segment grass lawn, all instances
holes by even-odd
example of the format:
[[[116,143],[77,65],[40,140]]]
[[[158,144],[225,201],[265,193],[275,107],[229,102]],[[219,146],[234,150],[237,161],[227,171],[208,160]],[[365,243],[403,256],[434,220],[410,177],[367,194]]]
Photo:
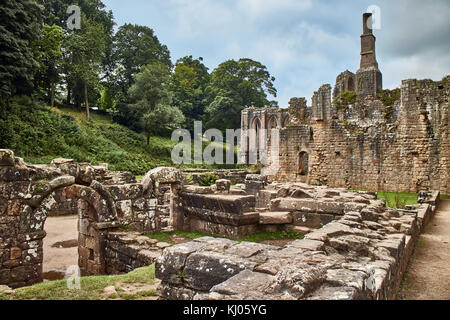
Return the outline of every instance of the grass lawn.
[[[392,208],[404,208],[405,205],[412,205],[417,204],[417,193],[406,193],[384,192],[378,192],[377,194],[379,199],[385,199],[387,203],[387,207]]]
[[[10,296],[0,291],[0,300],[98,300],[104,298],[115,299],[119,298],[129,300],[141,299],[145,297],[156,296],[155,289],[141,291],[135,290],[138,292],[131,294],[126,292],[120,287],[131,283],[136,287],[147,285],[153,285],[155,277],[155,264],[147,267],[137,269],[127,274],[121,275],[109,275],[80,277],[80,289],[69,289],[67,285],[67,280],[52,281],[39,283],[29,287],[19,288]],[[115,286],[117,294],[110,296],[105,296],[103,289],[109,286]]]
[[[450,199],[450,195],[441,194],[440,197],[440,199]]]

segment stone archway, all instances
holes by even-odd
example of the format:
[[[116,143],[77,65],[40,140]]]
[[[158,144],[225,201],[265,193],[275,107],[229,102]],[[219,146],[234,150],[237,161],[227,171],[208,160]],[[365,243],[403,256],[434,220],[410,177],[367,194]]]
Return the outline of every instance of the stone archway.
[[[267,129],[267,143],[268,151],[269,153],[271,148],[272,142],[272,129],[276,129],[278,125],[278,120],[276,116],[271,116],[268,122]]]
[[[56,187],[51,189],[51,182],[50,187],[45,193],[35,196],[33,203],[33,208],[30,206],[23,211],[20,228],[21,232],[31,235],[35,235],[35,252],[30,252],[31,256],[28,260],[34,265],[35,269],[33,283],[42,282],[43,258],[43,239],[47,236],[43,228],[49,212],[54,209],[58,203],[55,199],[56,192],[64,192],[67,199],[77,202],[78,218],[78,265],[82,276],[90,275],[105,274],[104,248],[105,232],[108,228],[115,226],[117,218],[116,210],[111,210],[111,205],[108,200],[103,198],[101,194],[96,190],[90,187],[80,185],[70,184],[73,180],[69,177],[61,177],[59,182],[64,181],[61,186],[55,183]]]
[[[272,118],[271,116],[268,122],[268,126],[267,127],[270,133],[270,130],[276,128],[278,123],[278,120],[276,116],[272,116]]]
[[[282,122],[282,126],[283,128],[287,127],[287,126],[289,123],[290,119],[289,115],[286,115],[283,120]]]
[[[260,121],[259,117],[255,117],[251,123],[250,129],[249,140],[249,162],[252,164],[256,164],[260,159],[260,152],[264,143],[261,138],[262,128],[261,119]]]

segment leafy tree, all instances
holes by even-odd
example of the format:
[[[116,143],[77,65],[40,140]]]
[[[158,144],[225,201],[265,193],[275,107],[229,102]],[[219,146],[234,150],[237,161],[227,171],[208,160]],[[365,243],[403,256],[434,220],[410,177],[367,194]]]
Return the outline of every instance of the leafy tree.
[[[171,75],[168,66],[160,62],[156,62],[143,67],[140,73],[136,74],[135,78],[135,82],[128,91],[130,98],[135,102],[129,105],[129,109],[134,113],[140,116],[141,119],[140,124],[147,136],[147,145],[151,135],[164,133],[164,131],[174,129],[180,126],[184,121],[184,117],[182,113],[178,108],[171,105],[172,101],[172,96],[169,90],[170,78]]]
[[[104,27],[100,24],[90,19],[87,19],[83,14],[82,22],[82,26],[80,30],[75,30],[67,39],[65,45],[68,54],[66,59],[68,74],[69,78],[79,81],[82,85],[83,94],[86,111],[86,118],[90,120],[88,93],[88,87],[97,87],[99,84],[99,76],[107,42]]]
[[[66,9],[73,4],[79,6],[82,13],[87,19],[103,27],[106,42],[104,51],[102,54],[102,60],[100,64],[101,74],[103,79],[110,78],[114,63],[112,53],[112,45],[113,29],[115,24],[113,14],[111,10],[107,11],[104,3],[100,0],[37,0],[44,8],[44,23],[51,25],[55,24],[59,26],[64,30],[66,34],[71,34],[70,30],[67,30],[67,22],[69,15]],[[77,90],[80,86],[77,79],[73,78],[73,74],[71,68],[71,62],[72,60],[70,48],[65,48],[67,41],[63,42],[63,51],[64,53],[62,69],[66,83],[67,93],[67,104],[71,103],[73,97],[78,101],[80,97],[84,95],[83,90],[72,95],[73,89]]]
[[[54,107],[55,87],[60,78],[62,54],[61,46],[64,35],[62,28],[56,25],[48,26],[50,25],[43,25],[41,38],[38,42],[38,46],[39,50],[41,67],[39,72],[38,77],[44,88],[48,91],[48,95],[51,107]]]
[[[210,102],[207,108],[207,127],[215,127],[223,130],[227,128],[240,128],[240,122],[241,110],[248,106],[263,107],[267,105],[273,106],[277,106],[277,102],[266,99],[268,94],[276,97],[277,91],[273,84],[275,78],[271,76],[266,67],[259,62],[245,58],[237,60],[229,60],[220,64],[211,74],[211,83],[206,91]]]
[[[2,103],[7,102],[12,95],[19,94],[29,93],[33,85],[34,76],[39,67],[38,59],[36,50],[36,45],[40,32],[40,16],[42,8],[33,0],[17,0],[15,1],[2,1],[0,8],[0,98]]]
[[[174,105],[178,107],[182,111],[186,118],[185,127],[193,132],[193,125],[195,120],[200,120],[204,113],[204,110],[207,104],[205,89],[209,83],[210,77],[207,67],[203,63],[203,58],[193,59],[193,56],[187,56],[178,60],[175,65],[175,69],[172,78],[172,83],[171,90],[174,96],[173,101]]]
[[[151,28],[144,26],[125,24],[119,28],[114,37],[114,48],[113,59],[116,63],[115,82],[121,89],[126,98],[128,90],[134,82],[133,75],[139,72],[142,66],[156,62],[160,62],[170,67],[172,64],[170,58],[170,53],[167,47],[161,44]]]
[[[108,83],[104,83],[101,91],[100,104],[99,108],[106,111],[112,115],[116,112],[115,107],[116,102],[114,94],[113,89]]]

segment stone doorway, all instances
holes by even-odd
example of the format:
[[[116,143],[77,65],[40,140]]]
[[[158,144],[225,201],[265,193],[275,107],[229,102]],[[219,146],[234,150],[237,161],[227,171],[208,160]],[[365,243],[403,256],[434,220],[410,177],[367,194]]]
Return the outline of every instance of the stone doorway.
[[[303,151],[301,152],[299,152],[297,162],[297,175],[303,176],[307,176],[309,173],[309,155],[307,152]]]
[[[47,234],[43,241],[43,280],[47,281],[65,279],[69,267],[71,270],[74,266],[78,267],[78,230],[77,225],[79,220],[78,215],[55,216],[47,217],[44,227],[44,230]]]

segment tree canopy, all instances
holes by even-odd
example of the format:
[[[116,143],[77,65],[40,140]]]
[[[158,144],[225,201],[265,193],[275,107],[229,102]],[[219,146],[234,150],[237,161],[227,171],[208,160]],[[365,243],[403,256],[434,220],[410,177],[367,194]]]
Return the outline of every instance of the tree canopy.
[[[39,67],[39,55],[35,46],[40,34],[41,28],[41,13],[42,7],[32,0],[18,0],[16,1],[2,1],[0,8],[0,97],[3,102],[13,95],[18,94],[30,93],[30,91],[33,86],[34,76]]]
[[[118,85],[126,96],[128,90],[134,82],[134,75],[139,72],[142,66],[155,62],[160,62],[170,67],[172,66],[170,58],[170,53],[167,47],[161,44],[151,28],[144,26],[125,24],[119,28],[114,37],[114,49],[113,58],[115,62],[116,70],[116,81]]]
[[[204,114],[207,103],[207,99],[205,91],[210,81],[210,76],[208,72],[208,68],[203,64],[203,58],[193,59],[193,56],[187,56],[180,59],[176,62],[172,80],[171,88],[174,96],[173,101],[174,105],[178,107],[186,117],[185,128],[193,132],[194,121],[201,120]]]
[[[4,2],[0,8],[0,106],[8,105],[9,97],[24,94],[35,99],[39,99],[52,106],[64,103],[70,107],[85,108],[88,120],[92,108],[97,107],[110,114],[113,120],[138,132],[144,131],[147,136],[169,134],[172,129],[181,127],[193,131],[194,121],[204,121],[204,129],[215,128],[223,130],[227,128],[239,128],[242,109],[248,106],[278,106],[270,97],[276,97],[275,79],[261,62],[246,58],[225,61],[210,72],[202,57],[195,58],[191,55],[182,56],[173,64],[169,48],[160,41],[152,28],[128,23],[114,29],[115,23],[113,14],[101,0],[18,0]],[[66,24],[71,14],[67,10],[73,4],[80,8],[81,28],[73,30]]]
[[[256,106],[254,107],[277,106],[276,102],[267,100],[268,94],[276,98],[277,91],[274,86],[275,77],[271,76],[266,67],[259,62],[246,58],[242,58],[237,61],[233,60],[229,60],[219,65],[211,74],[211,82],[207,89],[207,93],[210,98],[210,102],[206,110],[208,117],[207,125],[218,128],[223,130],[227,128],[239,128],[241,112],[245,107]]]
[[[142,129],[146,132],[148,142],[150,135],[172,130],[179,127],[184,121],[184,117],[181,111],[176,107],[172,106],[172,95],[169,88],[171,74],[169,68],[164,64],[160,62],[154,62],[143,67],[140,73],[135,76],[135,83],[130,87],[129,92],[130,99],[134,102],[130,106],[130,110],[139,116]]]

